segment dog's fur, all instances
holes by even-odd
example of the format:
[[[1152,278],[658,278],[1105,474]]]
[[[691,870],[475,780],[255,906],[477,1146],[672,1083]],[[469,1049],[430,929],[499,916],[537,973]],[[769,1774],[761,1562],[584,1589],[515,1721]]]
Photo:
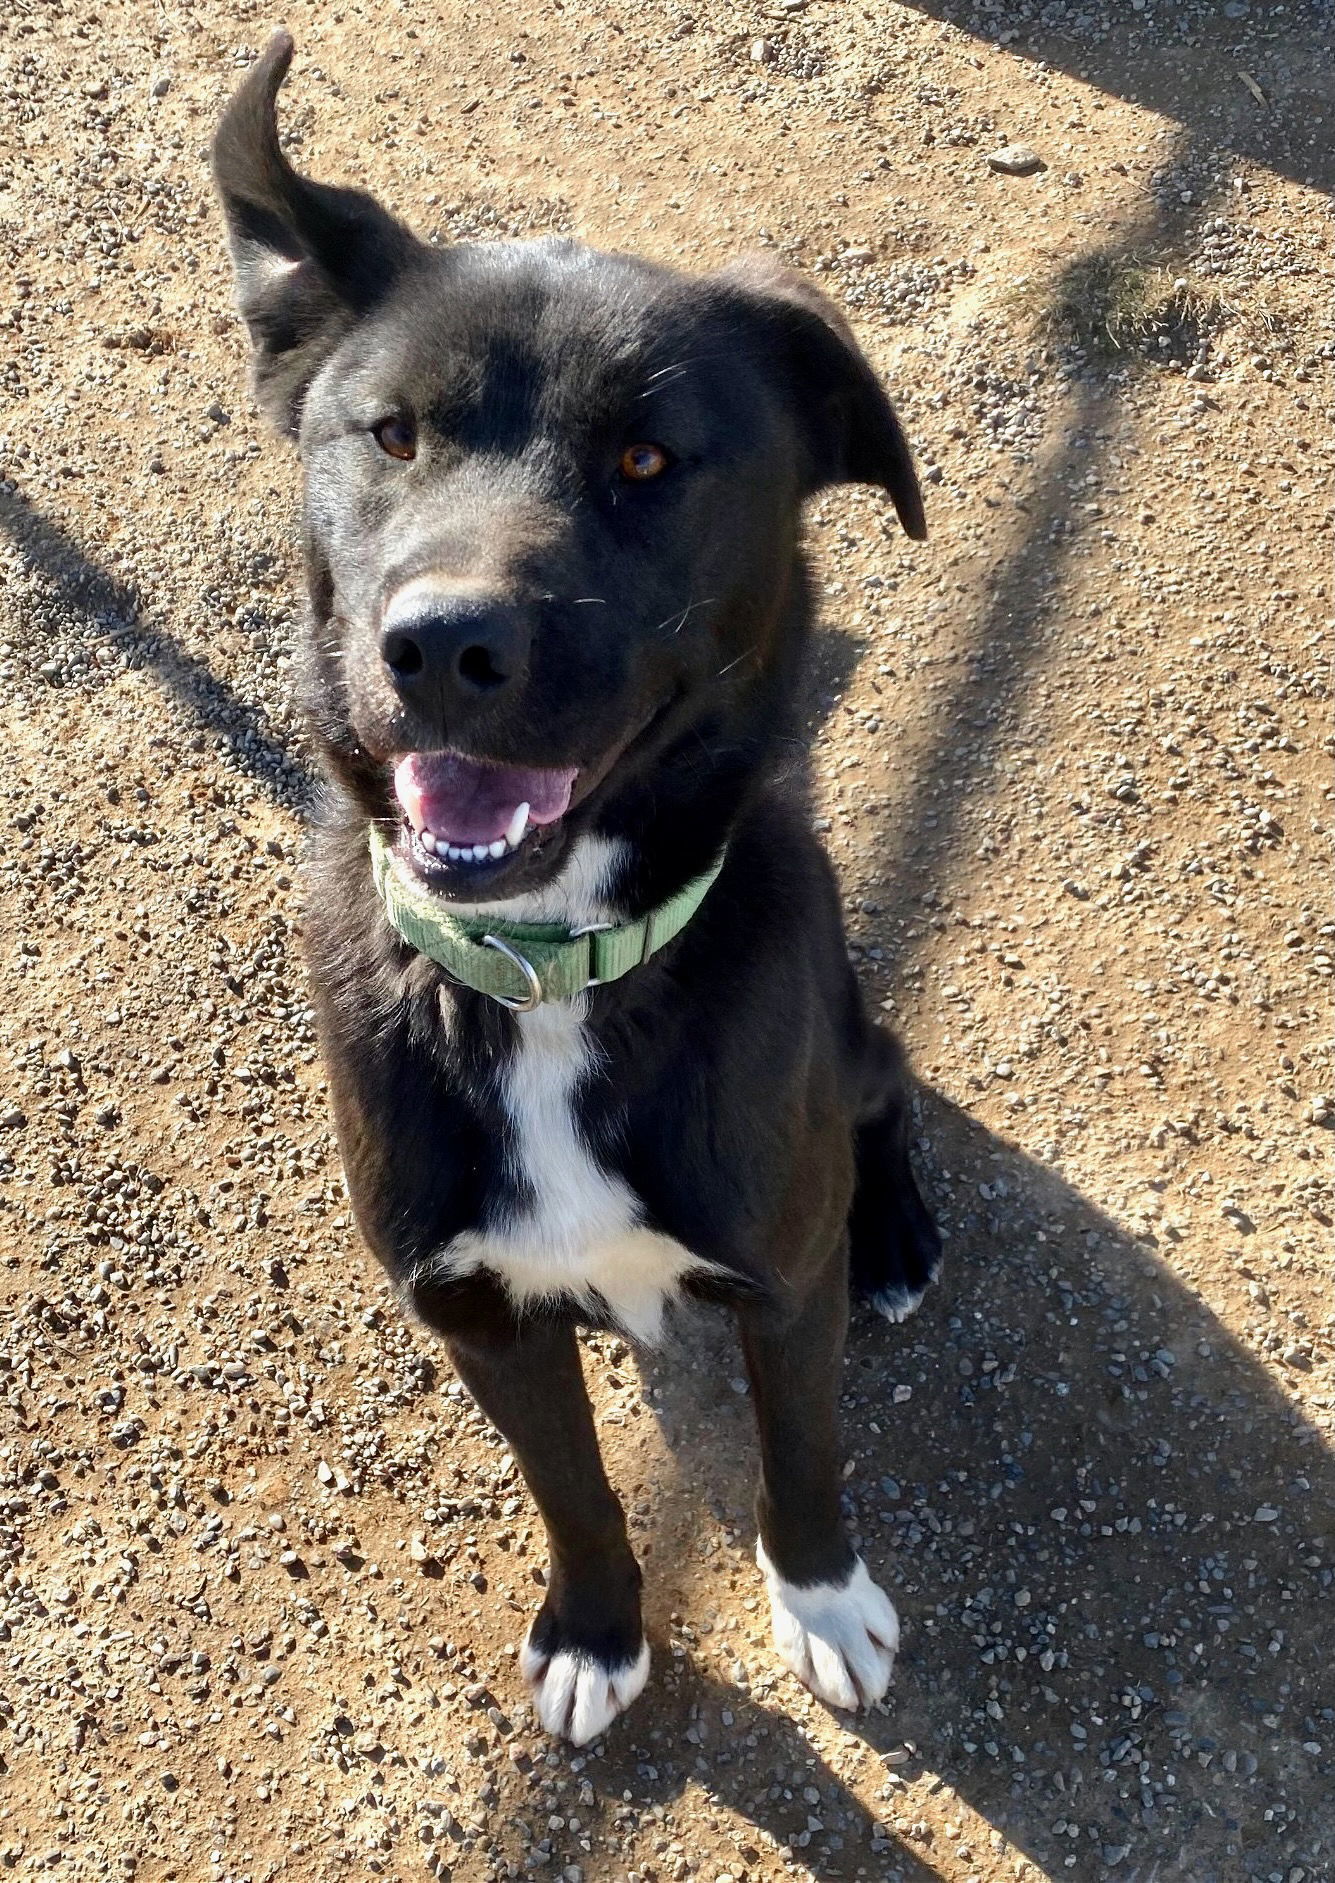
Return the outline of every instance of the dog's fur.
[[[850,1277],[893,1320],[912,1310],[936,1270],[939,1244],[908,1167],[904,1078],[894,1041],[866,1021],[845,948],[835,881],[804,809],[796,707],[812,603],[798,544],[802,500],[825,484],[859,479],[885,488],[911,536],[924,533],[918,482],[893,410],[838,311],[798,279],[758,262],[698,280],[565,241],[427,248],[367,196],[302,180],[280,152],[274,105],[292,50],[280,34],[245,79],[218,132],[214,158],[263,409],[298,444],[305,472],[310,617],[303,696],[328,779],[308,877],[309,957],[340,1142],[360,1230],[514,1450],[549,1531],[552,1571],[524,1660],[542,1720],[580,1741],[602,1730],[640,1689],[647,1670],[636,1563],[599,1455],[573,1328],[578,1320],[651,1340],[679,1292],[731,1303],[739,1322],[760,1431],[759,1545],[782,1659],[831,1704],[869,1703],[885,1690],[898,1631],[893,1609],[853,1553],[841,1522],[836,1413]],[[367,826],[401,830],[390,774],[403,755],[448,749],[499,765],[580,768],[570,811],[497,863],[425,870],[444,899],[521,920],[622,921],[644,915],[726,854],[718,879],[679,938],[623,979],[522,1015],[457,984],[391,930],[371,880]],[[460,597],[482,597],[483,677],[471,691],[434,667],[409,686],[389,655],[387,613],[414,583],[445,621]],[[625,447],[643,439],[669,448],[668,472],[640,485],[618,474]],[[398,463],[375,443],[380,421],[411,414],[417,457]],[[426,868],[403,833],[395,867]]]

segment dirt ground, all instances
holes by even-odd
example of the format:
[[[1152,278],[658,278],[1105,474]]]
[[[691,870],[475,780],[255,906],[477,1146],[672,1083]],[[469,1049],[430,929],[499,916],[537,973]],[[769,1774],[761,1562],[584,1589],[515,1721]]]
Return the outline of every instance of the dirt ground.
[[[254,417],[204,153],[221,102],[274,23],[252,4],[11,0],[0,23],[0,774],[7,826],[1,968],[0,1867],[144,1883],[440,1877],[757,1883],[773,1878],[1329,1883],[1335,1874],[1332,1198],[1331,616],[1335,71],[1326,6],[1119,1],[559,0],[497,12],[394,4],[291,7],[299,54],[283,120],[297,162],[375,188],[439,240],[563,230],[695,268],[771,246],[841,298],[896,395],[926,475],[931,541],[909,546],[871,492],[838,493],[810,516],[827,608],[811,683],[815,778],[869,999],[904,1033],[923,1083],[918,1154],[949,1248],[946,1279],[905,1328],[858,1320],[847,1365],[848,1517],[906,1626],[895,1688],[867,1719],[830,1716],[776,1668],[752,1558],[750,1415],[726,1321],[702,1312],[653,1358],[592,1337],[586,1355],[609,1458],[645,1562],[653,1681],[627,1718],[581,1756],[535,1732],[514,1660],[543,1578],[543,1543],[513,1465],[421,1332],[404,1324],[349,1226],[302,985],[296,868],[308,775],[286,688],[300,600],[293,461]],[[1046,167],[1007,175],[987,158],[1020,143]]]

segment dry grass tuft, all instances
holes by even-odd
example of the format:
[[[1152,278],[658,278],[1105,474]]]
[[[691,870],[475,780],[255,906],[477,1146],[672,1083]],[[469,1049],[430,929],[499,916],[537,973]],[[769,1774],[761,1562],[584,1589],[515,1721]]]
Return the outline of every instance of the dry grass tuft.
[[[1025,309],[1036,331],[1051,343],[1080,349],[1089,355],[1114,358],[1151,352],[1161,359],[1194,360],[1202,341],[1226,323],[1234,313],[1218,296],[1162,265],[1114,253],[1098,252],[1080,258],[1065,269],[1053,291],[1035,284],[1024,292]]]

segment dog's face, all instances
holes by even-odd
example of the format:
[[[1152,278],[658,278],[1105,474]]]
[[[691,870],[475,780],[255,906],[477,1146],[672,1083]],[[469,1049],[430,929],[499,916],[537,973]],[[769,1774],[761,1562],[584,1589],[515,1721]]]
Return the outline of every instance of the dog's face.
[[[791,661],[796,536],[803,497],[827,482],[860,478],[888,488],[910,534],[922,535],[922,506],[907,447],[885,396],[834,308],[790,277],[755,264],[701,280],[560,241],[436,250],[420,243],[367,197],[299,179],[278,147],[273,104],[292,52],[280,35],[245,80],[219,131],[214,155],[263,406],[298,441],[306,476],[306,542],[313,611],[306,700],[329,759],[372,816],[397,820],[402,862],[443,896],[487,901],[539,885],[557,871],[570,843],[686,749],[697,773],[714,743],[735,747],[754,702]]]

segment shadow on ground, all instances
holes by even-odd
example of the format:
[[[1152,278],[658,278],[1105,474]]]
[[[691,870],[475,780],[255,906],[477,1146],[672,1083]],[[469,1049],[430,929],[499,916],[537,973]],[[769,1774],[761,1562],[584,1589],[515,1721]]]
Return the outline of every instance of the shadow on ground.
[[[890,1770],[910,1783],[939,1774],[996,1834],[1053,1877],[1188,1878],[1194,1883],[1330,1874],[1335,1828],[1331,1780],[1335,1717],[1328,1675],[1335,1462],[1271,1377],[1143,1241],[1134,1240],[1057,1177],[930,1094],[922,1126],[931,1191],[949,1238],[947,1276],[912,1323],[893,1329],[859,1309],[848,1348],[844,1422],[850,1457],[849,1517],[872,1569],[896,1597],[906,1633],[889,1707],[852,1727],[874,1752],[914,1751]],[[933,1877],[932,1850],[885,1832],[821,1760],[794,1719],[806,1702],[796,1683],[782,1676],[762,1701],[665,1652],[666,1620],[689,1580],[693,1613],[708,1612],[711,1583],[724,1601],[728,1548],[706,1513],[735,1533],[743,1575],[760,1583],[749,1561],[755,1445],[749,1404],[728,1383],[741,1370],[727,1317],[699,1315],[675,1351],[645,1368],[679,1472],[658,1506],[645,1566],[655,1680],[590,1770],[603,1794],[664,1801],[691,1785],[798,1853],[817,1879]],[[912,1799],[887,1775],[884,1815],[913,1819]],[[584,1864],[586,1878],[621,1875]]]
[[[151,667],[173,700],[206,732],[224,737],[235,763],[285,806],[303,801],[312,789],[309,773],[268,732],[262,710],[246,699],[166,629],[141,623],[141,598],[132,587],[110,575],[10,484],[0,484],[0,530],[15,545],[29,570],[41,579],[44,590],[42,605],[28,612],[22,626],[29,642],[41,641],[35,659],[67,649],[72,642],[85,653],[101,644],[123,651],[133,664]],[[98,671],[79,662],[70,683],[87,687],[99,679]]]
[[[1129,0],[1097,7],[1052,6],[1038,0],[907,0],[914,10],[995,43],[999,39],[1011,53],[1057,67],[1103,91],[1177,122],[1197,146],[1252,160],[1300,182],[1335,189],[1335,63],[1332,44],[1335,12],[1328,0],[1217,0],[1205,6],[1137,7]],[[1262,91],[1259,100],[1247,80]]]
[[[962,825],[975,795],[953,788],[963,751],[971,770],[986,769],[1012,734],[1015,717],[1032,682],[1056,658],[1052,643],[1086,554],[1087,534],[1101,528],[1078,504],[1091,474],[1101,479],[1111,454],[1126,446],[1127,389],[1135,378],[1157,371],[1152,356],[1170,354],[1179,366],[1181,346],[1197,344],[1190,314],[1174,331],[1175,310],[1167,308],[1166,349],[1151,335],[1143,346],[1074,346],[1099,319],[1093,298],[1137,277],[1144,264],[1179,252],[1223,185],[1217,173],[1188,206],[1166,189],[1151,190],[1140,212],[1117,230],[1115,239],[1096,243],[1072,256],[1031,312],[1036,336],[1067,352],[1070,374],[1053,432],[1020,499],[1021,528],[1008,556],[991,574],[967,638],[971,649],[951,695],[935,704],[933,739],[876,850],[875,870],[902,909],[927,890],[944,891],[963,854],[976,844]],[[1166,163],[1174,169],[1191,163],[1193,146],[1185,135],[1178,138]],[[903,947],[902,932],[875,935],[888,962]]]

